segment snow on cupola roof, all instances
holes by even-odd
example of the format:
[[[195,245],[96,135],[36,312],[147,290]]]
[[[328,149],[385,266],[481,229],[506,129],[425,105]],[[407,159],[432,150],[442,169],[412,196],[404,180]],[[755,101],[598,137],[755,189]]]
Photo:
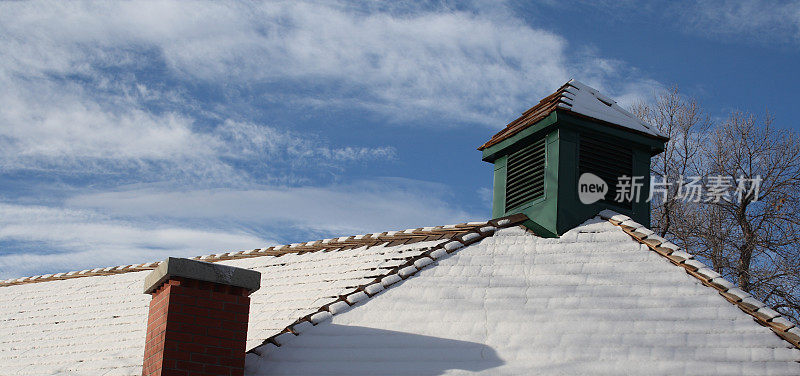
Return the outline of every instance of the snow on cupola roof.
[[[597,120],[641,134],[665,140],[667,136],[662,133],[655,127],[641,120],[621,107],[617,102],[593,88],[575,79],[571,79],[552,94],[544,98],[536,105],[527,110],[518,118],[510,123],[502,130],[477,149],[481,150],[497,144],[545,118],[554,111],[560,110]]]
[[[646,123],[621,107],[612,99],[604,95],[597,90],[576,80],[572,79],[564,85],[569,86],[565,89],[558,107],[596,119],[623,126],[639,132],[658,137],[666,138],[666,136],[653,126]]]

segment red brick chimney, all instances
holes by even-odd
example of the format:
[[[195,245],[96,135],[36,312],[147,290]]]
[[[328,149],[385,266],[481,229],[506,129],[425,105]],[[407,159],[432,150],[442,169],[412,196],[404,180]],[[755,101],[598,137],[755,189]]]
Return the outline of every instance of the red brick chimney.
[[[242,376],[244,371],[245,348],[250,300],[248,296],[260,287],[260,273],[250,270],[180,258],[168,258],[145,278],[145,293],[152,295],[149,312],[142,373],[143,376],[178,376],[207,375]]]

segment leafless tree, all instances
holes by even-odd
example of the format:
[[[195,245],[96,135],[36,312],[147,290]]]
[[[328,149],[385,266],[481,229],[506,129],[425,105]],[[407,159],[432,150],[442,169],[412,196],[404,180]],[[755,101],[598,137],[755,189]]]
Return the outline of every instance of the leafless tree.
[[[695,100],[681,96],[676,86],[657,96],[653,104],[642,102],[636,105],[633,110],[634,114],[653,125],[670,138],[670,142],[666,144],[664,152],[654,157],[651,163],[651,175],[655,182],[679,182],[681,177],[699,175],[702,169],[703,146],[708,137],[708,131],[712,124]],[[671,233],[674,237],[685,232],[678,230],[686,221],[688,215],[686,206],[679,196],[678,183],[662,187],[666,194],[654,194],[652,203],[653,230],[663,237]]]
[[[735,112],[712,133],[706,156],[708,176],[722,176],[733,182],[760,180],[758,193],[749,191],[744,194],[717,202],[708,202],[703,205],[705,211],[719,213],[709,221],[714,226],[702,227],[698,231],[701,241],[709,246],[716,242],[716,252],[708,256],[721,273],[735,281],[740,288],[765,301],[775,308],[797,320],[800,316],[800,219],[800,138],[792,132],[774,128],[772,118],[768,113],[761,119],[747,113]]]
[[[681,246],[710,264],[714,269],[746,291],[796,321],[800,318],[800,187],[800,137],[793,132],[774,128],[772,118],[768,113],[762,118],[736,111],[720,124],[711,124],[696,101],[681,96],[676,87],[658,95],[652,104],[638,104],[633,110],[636,115],[654,125],[671,138],[664,152],[653,159],[651,173],[655,180],[672,182],[665,195],[654,194],[652,217],[654,231]],[[710,176],[720,176],[732,185],[729,195],[718,200],[709,200],[705,197],[698,203],[683,197],[681,180],[691,176],[705,177],[702,183],[707,190]],[[735,193],[740,182],[750,182],[760,177],[758,196],[753,192]]]

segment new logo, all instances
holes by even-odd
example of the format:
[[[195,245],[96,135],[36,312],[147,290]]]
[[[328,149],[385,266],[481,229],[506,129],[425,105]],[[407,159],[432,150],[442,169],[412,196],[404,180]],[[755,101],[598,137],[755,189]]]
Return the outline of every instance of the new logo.
[[[608,191],[608,186],[604,180],[597,176],[591,173],[584,173],[580,176],[578,185],[579,185],[578,193],[579,199],[583,204],[591,204],[603,199]]]

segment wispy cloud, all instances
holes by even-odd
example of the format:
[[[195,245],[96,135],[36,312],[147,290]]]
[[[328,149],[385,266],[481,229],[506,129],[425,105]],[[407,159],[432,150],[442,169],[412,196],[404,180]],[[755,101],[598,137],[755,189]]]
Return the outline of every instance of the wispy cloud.
[[[384,173],[361,174],[349,183],[323,178],[366,163],[394,161],[399,153],[390,142],[349,143],[333,136],[338,123],[298,128],[271,119],[276,112],[310,113],[313,122],[332,112],[356,111],[376,124],[498,127],[573,76],[628,101],[658,84],[636,74],[624,62],[607,59],[595,51],[575,52],[565,39],[515,16],[504,3],[488,5],[484,1],[452,9],[440,2],[412,3],[284,2],[43,2],[0,2],[0,120],[0,176],[22,176],[39,186],[53,182],[69,186],[53,197],[35,192],[0,192],[0,245],[10,251],[0,257],[0,274],[8,276],[35,270],[69,269],[147,260],[170,254],[194,254],[258,246],[267,241],[294,241],[308,238],[457,222],[474,217],[455,202],[447,185],[375,177]],[[628,85],[613,85],[623,76]]]
[[[263,169],[276,172],[275,167],[292,163],[332,166],[359,160],[392,160],[396,150],[390,146],[364,147],[347,146],[333,147],[314,137],[262,124],[229,120],[224,120],[210,129],[198,126],[196,117],[190,112],[153,112],[134,100],[120,98],[103,104],[76,84],[25,82],[9,79],[0,91],[0,163],[0,171],[24,170],[29,169],[72,174],[92,173],[133,174],[150,178],[165,178],[191,176],[215,180],[247,180],[248,173],[237,168],[231,161],[247,160],[270,161]]]
[[[708,39],[724,40],[731,43],[782,45],[796,46],[800,39],[800,0],[706,0],[654,2],[645,2],[629,0],[603,0],[581,1],[569,4],[562,2],[547,0],[538,3],[550,7],[574,9],[578,7],[590,9],[612,19],[623,21],[634,19],[647,24],[652,24]]]
[[[268,102],[288,101],[304,105],[360,107],[386,115],[388,119],[403,120],[432,116],[463,122],[476,122],[495,125],[572,76],[601,81],[607,73],[586,69],[588,65],[569,59],[566,41],[557,35],[531,26],[507,12],[503,18],[467,11],[454,11],[446,8],[416,9],[400,13],[390,11],[358,9],[345,3],[295,2],[248,3],[166,2],[138,4],[126,3],[50,3],[45,7],[29,4],[6,5],[3,33],[10,37],[3,50],[16,52],[6,62],[16,74],[34,76],[53,74],[107,77],[108,71],[118,67],[162,66],[173,80],[243,85]],[[300,83],[311,90],[288,90]],[[593,63],[603,59],[593,55]]]
[[[375,159],[384,160],[392,160],[396,155],[396,149],[390,146],[378,147],[356,147],[352,146],[338,147],[333,147],[287,130],[279,130],[275,128],[251,123],[245,123],[228,120],[215,129],[211,135],[222,147],[218,147],[214,144],[208,145],[220,155],[228,158],[241,159],[265,158],[274,161],[278,159],[286,159],[296,162],[340,162]]]
[[[331,166],[360,160],[392,159],[396,151],[390,146],[329,146],[314,137],[254,121],[236,114],[237,106],[227,109],[216,103],[201,103],[186,91],[200,79],[218,86],[228,85],[236,67],[251,65],[250,78],[241,73],[236,84],[242,87],[259,80],[254,60],[260,60],[267,68],[274,63],[265,51],[244,49],[234,52],[264,25],[256,23],[247,5],[218,5],[211,3],[148,3],[138,7],[128,3],[52,3],[3,3],[0,15],[0,49],[7,52],[0,59],[0,170],[45,170],[55,173],[83,174],[87,173],[142,174],[167,178],[193,176],[218,181],[247,180],[247,171],[238,170],[229,160],[246,158],[269,159],[271,168],[286,162]],[[218,25],[222,34],[210,33],[208,25]],[[232,60],[230,54],[242,54],[244,61]],[[236,97],[237,101],[247,102],[246,97]]]
[[[309,240],[319,238],[461,222],[483,217],[464,212],[448,202],[449,188],[444,185],[404,179],[385,178],[370,181],[324,187],[255,187],[245,190],[226,189],[210,190],[162,190],[156,187],[122,191],[79,195],[69,199],[61,206],[0,204],[0,245],[15,243],[15,252],[4,251],[0,258],[0,279],[35,273],[63,271],[159,260],[167,256],[190,256],[236,250],[259,248],[274,244]]]
[[[800,1],[748,0],[707,0],[688,4],[682,4],[675,8],[675,12],[685,24],[693,32],[727,38],[733,37],[751,42],[782,43],[800,43]]]
[[[64,208],[30,205],[0,204],[0,244],[15,243],[17,251],[4,250],[0,256],[0,278],[8,278],[40,272],[54,272],[115,265],[127,263],[140,263],[158,260],[168,256],[189,256],[208,253],[213,250],[251,249],[275,242],[246,232],[228,229],[222,230],[198,228],[154,222],[145,223],[112,218],[93,210]]]
[[[449,188],[441,184],[396,178],[381,178],[368,181],[358,181],[348,184],[325,186],[286,187],[282,186],[264,186],[241,190],[232,189],[206,190],[166,191],[158,189],[142,189],[81,195],[65,201],[68,207],[87,208],[126,218],[164,218],[226,222],[232,221],[253,224],[267,224],[282,223],[286,226],[327,235],[372,232],[458,222],[470,219],[471,215],[448,203]]]
[[[477,122],[497,126],[569,77],[572,69],[584,74],[592,83],[602,85],[605,76],[616,75],[615,63],[593,56],[570,62],[565,55],[566,41],[556,35],[530,26],[507,13],[502,16],[441,8],[379,6],[364,10],[347,3],[314,4],[302,2],[244,3],[166,2],[136,4],[125,2],[33,2],[0,4],[0,49],[7,52],[0,59],[0,170],[42,170],[57,174],[117,174],[145,180],[194,178],[214,182],[248,181],[254,161],[262,164],[266,181],[299,180],[285,170],[298,165],[335,167],[361,160],[392,160],[397,152],[389,145],[328,145],[312,137],[256,120],[263,106],[287,105],[302,108],[362,109],[385,117],[388,123],[429,117],[444,125]],[[220,99],[199,98],[208,92],[220,91]],[[206,85],[206,92],[197,92],[197,85]]]

